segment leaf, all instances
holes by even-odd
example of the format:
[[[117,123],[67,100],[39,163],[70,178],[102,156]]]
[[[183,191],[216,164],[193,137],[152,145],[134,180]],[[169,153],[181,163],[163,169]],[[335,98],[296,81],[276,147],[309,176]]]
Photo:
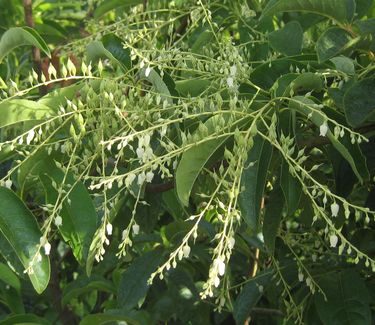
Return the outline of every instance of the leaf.
[[[184,206],[188,206],[190,194],[194,184],[198,176],[210,158],[225,142],[229,136],[223,136],[200,143],[184,152],[177,168],[176,175],[176,188],[177,194]],[[209,119],[204,123],[208,130],[208,134],[214,133],[219,119],[221,118],[217,115]]]
[[[64,188],[70,191],[68,198],[64,202],[60,213],[62,218],[62,224],[59,228],[59,232],[72,248],[74,255],[80,264],[86,263],[91,243],[98,224],[98,216],[90,196],[86,188],[81,181],[76,181],[72,173],[68,171],[64,183]],[[57,190],[52,186],[52,182],[59,184],[63,184],[64,174],[51,160],[45,160],[39,171],[39,177],[45,190],[46,200],[49,204],[55,204],[58,196]],[[72,187],[66,188],[68,183]]]
[[[325,301],[323,295],[317,293],[314,300],[320,318],[324,324],[331,325],[350,325],[354,324],[359,325],[366,325],[371,324],[371,312],[369,304],[370,300],[366,285],[357,272],[349,269],[333,274],[331,273],[324,275],[318,283],[327,297],[327,301]]]
[[[315,103],[311,100],[305,97],[299,96],[293,97],[290,103],[290,107],[297,110],[297,111],[310,118],[313,123],[319,128],[325,121],[325,114],[316,112],[316,107],[314,110],[310,107],[314,107]],[[363,183],[362,171],[358,168],[354,159],[352,155],[346,146],[339,141],[329,129],[326,136],[327,136],[337,151],[347,160],[360,182]]]
[[[28,100],[24,99],[9,99],[11,100],[6,100],[0,103],[0,128],[11,125],[16,123],[34,120],[41,120],[49,117],[55,115],[55,111],[47,105],[33,101]]]
[[[259,288],[261,286],[263,287],[263,291],[271,282],[273,272],[269,270],[266,270],[261,273],[259,273],[256,277],[251,279],[245,284],[237,298],[234,304],[233,316],[235,320],[236,324],[243,325],[253,309],[261,298],[263,294]]]
[[[270,252],[270,254],[274,254],[275,244],[275,240],[278,233],[283,211],[284,203],[285,202],[283,192],[279,186],[270,193],[269,202],[266,207],[265,212],[263,223],[263,230],[262,230],[264,238],[264,242]]]
[[[112,282],[98,275],[92,275],[90,278],[86,277],[80,277],[75,280],[67,285],[64,289],[61,301],[62,305],[66,305],[68,303],[74,298],[76,298],[83,294],[94,290],[98,290],[98,291],[111,293],[116,294],[116,288]]]
[[[375,88],[375,77],[370,79],[364,79],[360,81],[355,83],[352,87],[348,89],[344,96],[343,103],[344,101],[344,109],[347,120],[350,125],[354,127],[358,127],[374,114],[375,110],[375,97],[373,96],[373,92]]]
[[[42,235],[37,223],[32,213],[16,195],[13,191],[3,187],[0,187],[0,230],[7,240],[10,243],[25,269],[29,267],[29,265],[37,251],[36,249],[40,242],[40,238]],[[41,252],[42,258],[41,262],[35,262],[33,269],[33,274],[29,274],[30,279],[36,291],[40,294],[45,290],[48,284],[50,276],[50,267],[49,258],[42,253]]]
[[[101,3],[96,9],[94,13],[94,18],[97,19],[101,17],[110,11],[120,7],[122,8],[126,8],[143,3],[143,0],[106,0]]]
[[[14,324],[23,325],[49,325],[53,324],[51,323],[44,318],[42,318],[33,314],[19,314],[17,315],[12,315],[0,321],[0,325],[16,325]]]
[[[88,315],[82,319],[79,325],[98,325],[112,323],[116,321],[124,321],[120,323],[126,322],[126,324],[133,325],[142,325],[140,324],[142,323],[135,319],[130,316],[122,315],[118,315],[98,314],[91,314],[93,315]],[[119,323],[121,322],[117,322],[117,324]]]
[[[316,44],[316,48],[319,62],[323,62],[331,58],[336,56],[341,53],[352,45],[352,38],[350,34],[346,31],[337,27],[333,27],[326,30],[319,38]]]
[[[303,31],[301,26],[297,21],[292,21],[287,23],[284,27],[278,30],[271,32],[268,36],[271,47],[276,51],[277,51],[288,56],[300,54],[302,49]]]
[[[6,31],[2,36],[0,40],[0,63],[7,54],[17,47],[25,45],[31,45],[40,49],[49,57],[51,56],[50,51],[47,45],[38,33],[33,29],[29,27],[13,27]]]
[[[241,188],[244,187],[246,188],[239,194],[238,201],[242,217],[252,231],[256,231],[258,226],[258,222],[262,199],[267,177],[267,174],[272,154],[272,146],[265,140],[259,136],[254,136],[254,144],[248,154],[247,160],[245,164],[245,168],[242,174],[241,181]],[[252,166],[249,164],[255,164]]]
[[[176,84],[176,90],[183,96],[188,96],[197,97],[210,87],[211,83],[209,80],[205,79],[184,79],[186,80],[177,81]]]
[[[162,101],[167,100],[169,104],[173,104],[173,102],[170,91],[163,79],[161,78],[159,74],[155,69],[151,69],[151,70],[148,76],[145,75],[146,68],[142,68],[141,76],[151,83],[154,87],[156,92],[160,94],[161,94]]]
[[[302,91],[313,91],[320,92],[323,88],[323,82],[322,78],[319,75],[309,72],[305,73],[303,73],[299,75],[291,82],[289,86],[285,89],[284,96],[290,96],[294,94],[296,94]]]
[[[101,41],[93,41],[87,45],[86,52],[87,50],[87,60],[95,62],[101,59],[109,59],[114,63],[118,65],[125,71],[131,69],[130,49],[124,49],[123,40],[114,34],[109,33],[103,36]]]
[[[145,297],[149,288],[148,280],[153,272],[156,270],[162,259],[162,255],[160,250],[155,250],[146,253],[136,259],[122,275],[118,289],[118,303],[119,307],[125,310],[129,310],[136,306],[141,299]]]
[[[276,14],[280,12],[291,12],[296,11],[309,12],[321,15],[335,20],[339,22],[349,22],[353,19],[355,11],[355,1],[353,0],[284,0],[271,0],[263,10],[262,17]]]
[[[20,281],[17,276],[8,266],[3,263],[0,263],[0,280],[17,290],[17,292],[20,292],[21,288],[21,284]]]
[[[334,63],[336,70],[341,71],[349,75],[354,75],[355,73],[355,67],[352,59],[342,56],[338,56],[340,57],[335,57],[329,60]]]
[[[283,160],[281,169],[280,182],[281,188],[285,198],[287,209],[288,215],[292,215],[298,208],[302,193],[302,188],[300,182],[294,177],[293,177],[289,171],[289,165]]]

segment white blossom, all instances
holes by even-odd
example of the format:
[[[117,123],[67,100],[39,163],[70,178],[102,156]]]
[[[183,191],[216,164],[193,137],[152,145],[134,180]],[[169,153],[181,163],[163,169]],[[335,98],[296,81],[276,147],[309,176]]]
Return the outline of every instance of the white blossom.
[[[183,255],[185,258],[189,257],[191,249],[190,246],[186,245],[185,247],[184,245],[182,252],[183,250]]]
[[[320,136],[325,137],[328,131],[328,126],[326,122],[324,122],[320,127]]]
[[[332,234],[329,239],[330,241],[330,246],[332,247],[336,247],[336,246],[338,242],[338,238],[336,234]]]
[[[107,233],[108,235],[112,235],[113,227],[111,223],[107,223],[106,228]]]
[[[131,173],[126,177],[125,182],[125,186],[128,187],[131,185],[136,177],[137,176],[133,173]]]
[[[226,81],[227,81],[227,84],[229,88],[233,88],[234,86],[234,79],[232,77],[228,77]]]
[[[339,206],[335,201],[331,206],[331,212],[333,217],[337,217],[339,210]]]
[[[138,235],[139,233],[140,228],[138,224],[134,223],[132,227],[133,233],[134,235]]]
[[[28,146],[29,145],[33,139],[35,135],[35,132],[32,128],[28,133],[26,138],[26,142]]]
[[[145,181],[146,180],[146,176],[144,172],[143,172],[139,174],[138,177],[137,181],[138,185],[142,185]]]
[[[302,282],[304,278],[304,276],[302,272],[301,271],[298,275],[298,278],[300,282]]]
[[[235,244],[235,238],[231,237],[230,237],[228,241],[228,245],[229,249],[233,249]]]
[[[150,75],[151,69],[152,68],[148,67],[145,69],[145,76],[148,77]]]
[[[142,147],[138,147],[136,150],[137,157],[140,159],[142,159],[144,155],[144,151],[145,152],[143,148]]]
[[[151,171],[150,171],[146,173],[146,182],[150,183],[150,181],[151,183],[154,176],[154,173]]]
[[[55,220],[54,221],[55,225],[58,227],[62,225],[62,217],[60,216],[56,216]]]
[[[218,267],[218,272],[220,276],[223,276],[225,274],[225,270],[226,266],[222,259],[218,259],[217,265]]]
[[[230,74],[231,76],[235,76],[237,72],[237,67],[234,65],[230,67]]]
[[[217,287],[219,286],[220,282],[220,278],[216,276],[214,280],[214,286]]]
[[[49,255],[50,253],[51,248],[51,244],[48,242],[47,241],[44,245],[44,250],[46,255]]]
[[[4,185],[6,186],[4,187],[8,187],[6,188],[11,189],[12,185],[12,182],[9,178],[8,180],[6,180]]]

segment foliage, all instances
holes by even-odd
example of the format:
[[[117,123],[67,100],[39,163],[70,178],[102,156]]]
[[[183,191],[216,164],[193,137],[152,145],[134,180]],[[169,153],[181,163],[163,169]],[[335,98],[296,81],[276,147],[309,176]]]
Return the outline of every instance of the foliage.
[[[375,311],[375,229],[375,153],[374,149],[375,29],[375,6],[372,0],[242,0],[56,1],[33,1],[33,26],[25,26],[23,2],[0,0],[0,196],[0,288],[1,324],[33,322],[39,324],[100,324],[125,322],[129,324],[245,324],[372,324]]]

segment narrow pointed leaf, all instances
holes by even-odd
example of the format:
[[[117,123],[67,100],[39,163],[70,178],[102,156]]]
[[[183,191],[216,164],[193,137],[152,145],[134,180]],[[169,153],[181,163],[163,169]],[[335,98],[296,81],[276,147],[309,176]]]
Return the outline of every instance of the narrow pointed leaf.
[[[37,246],[39,245],[42,234],[36,221],[32,213],[24,204],[13,191],[3,187],[0,187],[0,229],[2,234],[11,245],[25,269],[29,267],[29,265],[37,251]],[[50,267],[49,258],[41,251],[42,259],[39,263],[35,261],[33,268],[33,273],[28,275],[35,289],[38,293],[42,293],[46,288],[48,284],[50,276]]]

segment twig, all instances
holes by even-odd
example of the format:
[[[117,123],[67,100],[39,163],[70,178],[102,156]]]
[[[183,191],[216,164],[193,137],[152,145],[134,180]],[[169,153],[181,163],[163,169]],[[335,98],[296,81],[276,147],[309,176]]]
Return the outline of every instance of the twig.
[[[32,0],[23,0],[23,3],[26,25],[32,28],[36,27],[35,26],[32,10]],[[37,72],[38,76],[41,76],[42,70],[41,56],[40,49],[36,47],[33,47],[32,50],[33,62],[35,71]],[[40,88],[39,86],[39,91],[40,95],[43,95],[47,93],[47,89],[45,86],[41,86]]]

